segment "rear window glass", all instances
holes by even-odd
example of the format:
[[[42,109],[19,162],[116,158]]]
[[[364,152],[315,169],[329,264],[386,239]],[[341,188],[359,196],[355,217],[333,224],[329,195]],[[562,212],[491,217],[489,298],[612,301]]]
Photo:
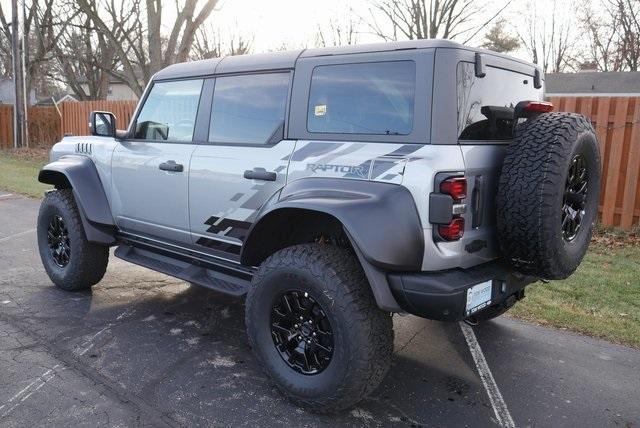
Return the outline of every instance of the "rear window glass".
[[[512,138],[512,109],[519,101],[540,99],[541,90],[535,89],[533,85],[533,77],[512,71],[489,66],[485,67],[486,76],[482,78],[476,77],[474,63],[460,62],[457,68],[457,96],[458,130],[460,140],[508,140]]]
[[[377,135],[406,135],[412,133],[414,110],[415,82],[415,63],[411,61],[387,62],[320,66],[314,69],[312,76],[307,121],[307,131],[313,133],[370,134]]]

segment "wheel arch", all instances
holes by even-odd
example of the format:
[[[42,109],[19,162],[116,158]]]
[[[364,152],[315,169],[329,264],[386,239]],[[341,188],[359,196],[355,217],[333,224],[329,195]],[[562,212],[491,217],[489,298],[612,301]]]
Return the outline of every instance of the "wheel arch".
[[[409,191],[402,186],[358,180],[319,178],[308,178],[292,182],[271,199],[258,214],[244,243],[241,254],[241,263],[255,267],[274,252],[291,245],[314,241],[318,236],[343,233],[357,256],[370,283],[379,306],[385,309],[396,311],[400,309],[390,292],[384,271],[411,271],[420,270],[424,251],[423,233],[416,206]]]
[[[80,213],[87,238],[91,242],[108,245],[115,243],[114,233],[115,224],[104,189],[95,165],[91,159],[85,156],[68,155],[44,166],[39,173],[37,181],[53,185],[59,189],[71,189],[77,206]]]

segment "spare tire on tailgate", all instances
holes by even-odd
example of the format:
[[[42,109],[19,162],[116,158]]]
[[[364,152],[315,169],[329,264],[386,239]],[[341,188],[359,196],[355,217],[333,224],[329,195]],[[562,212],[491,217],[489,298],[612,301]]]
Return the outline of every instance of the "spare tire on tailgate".
[[[572,274],[580,263],[588,247],[597,215],[600,185],[600,156],[598,142],[593,128],[588,119],[581,115],[570,113],[545,113],[533,118],[518,126],[513,142],[508,146],[499,181],[497,201],[497,220],[498,236],[502,253],[520,272],[546,279],[563,279]]]

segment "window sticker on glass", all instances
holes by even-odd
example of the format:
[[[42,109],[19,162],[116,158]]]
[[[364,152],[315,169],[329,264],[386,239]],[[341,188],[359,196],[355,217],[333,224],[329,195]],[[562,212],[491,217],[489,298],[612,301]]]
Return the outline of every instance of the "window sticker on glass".
[[[325,116],[327,111],[327,106],[325,105],[316,105],[315,108],[314,112],[315,116]]]

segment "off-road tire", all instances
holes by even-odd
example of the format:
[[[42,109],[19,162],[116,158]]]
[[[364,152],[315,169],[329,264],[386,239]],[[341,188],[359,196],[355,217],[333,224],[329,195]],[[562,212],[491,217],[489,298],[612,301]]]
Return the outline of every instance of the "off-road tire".
[[[381,382],[389,369],[393,352],[393,329],[391,315],[379,309],[362,269],[353,253],[348,250],[325,244],[305,244],[289,247],[275,253],[262,263],[253,279],[246,301],[246,324],[249,342],[259,362],[282,393],[295,403],[315,412],[332,413],[351,407],[372,392]],[[297,372],[288,365],[277,351],[270,332],[272,304],[279,295],[292,289],[308,292],[320,305],[330,321],[335,343],[334,352],[328,367],[319,373],[312,375],[307,375]]]
[[[523,273],[547,279],[563,279],[572,274],[580,263],[588,247],[597,215],[601,172],[599,147],[594,130],[588,119],[581,115],[570,113],[547,113],[530,120],[518,128],[513,142],[508,146],[500,177],[497,198],[497,223],[499,243],[504,258],[510,261],[516,269]],[[562,216],[566,185],[570,164],[578,155],[586,162],[588,184],[581,223],[574,238],[569,241],[563,237]]]
[[[78,291],[88,289],[102,279],[107,267],[109,255],[109,247],[93,244],[87,241],[79,211],[71,189],[58,189],[46,193],[40,208],[37,226],[37,234],[39,250],[44,268],[52,282],[61,289],[68,291]],[[70,250],[69,263],[62,267],[55,262],[50,250],[47,236],[49,224],[53,216],[60,216],[63,220],[67,230]]]

